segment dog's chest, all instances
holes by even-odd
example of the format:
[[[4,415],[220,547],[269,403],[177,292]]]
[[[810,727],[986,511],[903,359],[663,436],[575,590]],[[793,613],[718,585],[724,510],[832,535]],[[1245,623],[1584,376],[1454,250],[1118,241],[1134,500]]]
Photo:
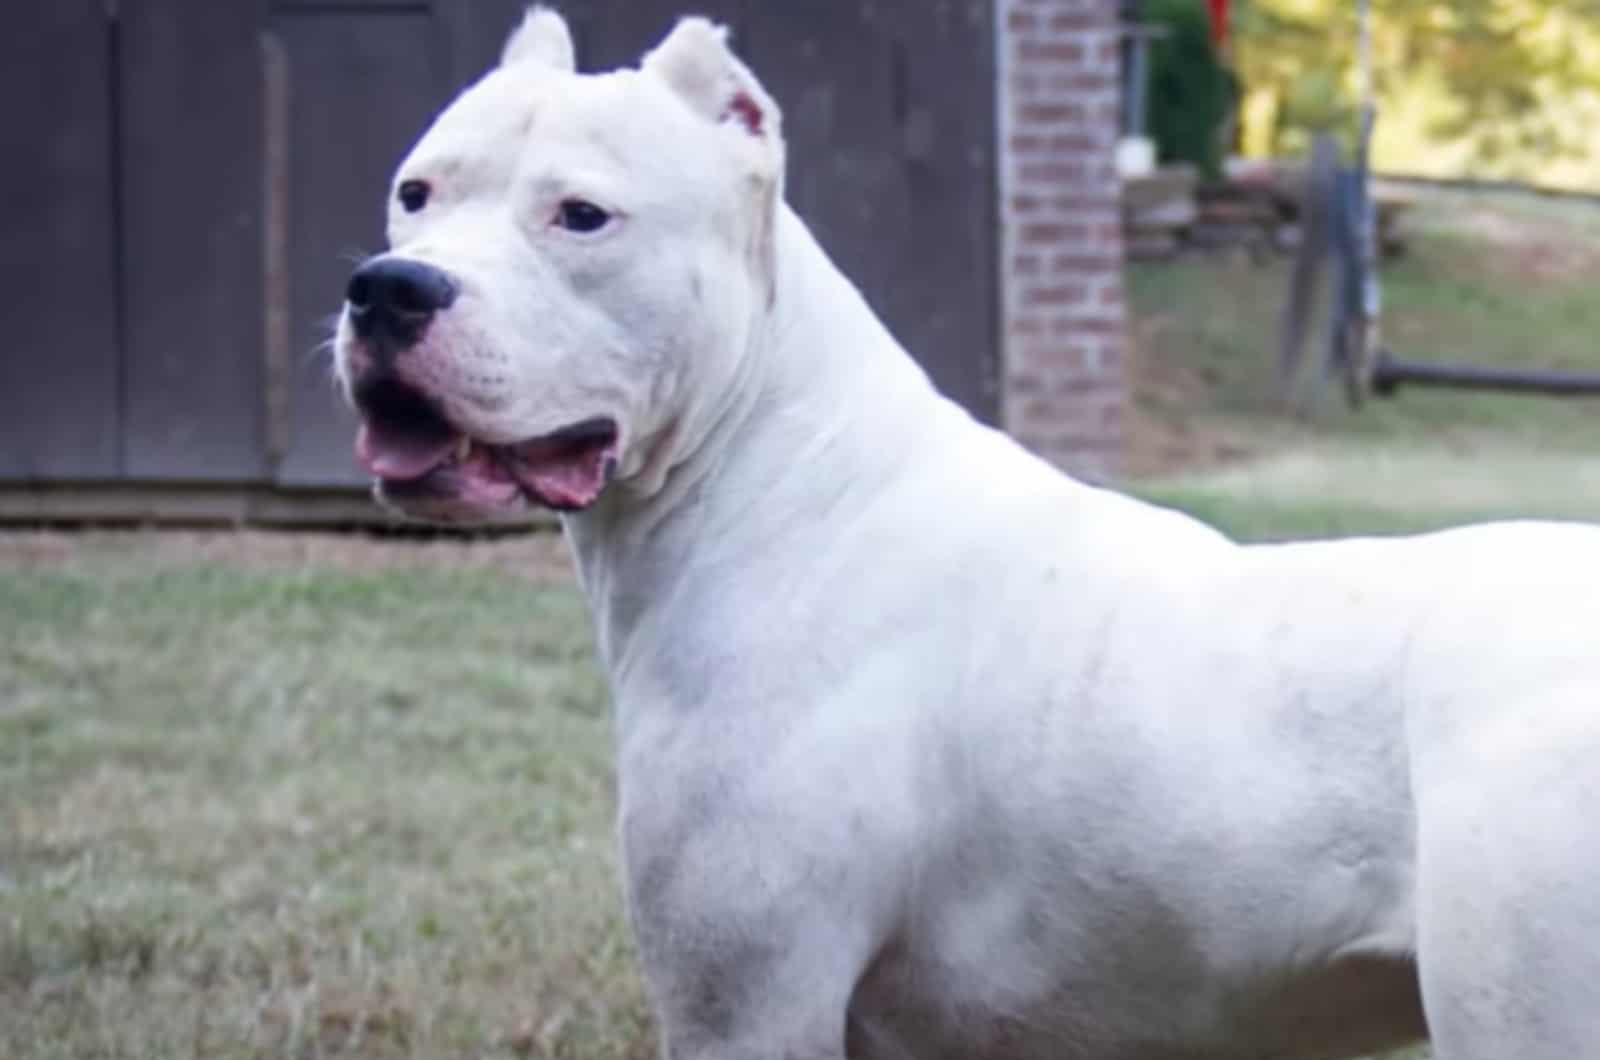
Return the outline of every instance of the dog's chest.
[[[1383,1052],[1420,1040],[1425,1034],[1415,970],[1408,962],[1360,961],[1318,970],[1295,979],[1228,992],[1216,980],[1164,974],[1128,975],[1109,985],[1103,977],[1108,968],[1078,967],[1060,982],[1025,981],[1013,954],[999,949],[985,967],[958,970],[944,964],[916,962],[903,953],[887,955],[861,983],[850,1010],[848,1055],[854,1060],[1182,1060],[1308,1060]]]

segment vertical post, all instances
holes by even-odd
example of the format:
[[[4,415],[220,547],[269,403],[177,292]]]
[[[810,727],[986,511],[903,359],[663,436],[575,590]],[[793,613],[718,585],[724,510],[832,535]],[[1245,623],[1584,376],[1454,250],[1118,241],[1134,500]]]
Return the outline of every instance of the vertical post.
[[[1149,35],[1136,32],[1128,35],[1129,63],[1127,89],[1128,124],[1124,135],[1141,138],[1145,136],[1147,117],[1148,69],[1148,51]]]
[[[106,0],[107,111],[109,116],[109,210],[112,251],[112,322],[114,347],[116,428],[114,446],[116,476],[121,477],[128,473],[129,393],[129,332],[128,269],[133,266],[128,254],[128,232],[126,171],[128,157],[123,94],[127,78],[124,66],[124,33],[119,0]]]
[[[1361,348],[1358,352],[1357,376],[1364,383],[1371,379],[1381,342],[1379,326],[1381,310],[1381,291],[1379,279],[1378,216],[1371,171],[1371,140],[1376,124],[1375,85],[1372,55],[1370,0],[1358,0],[1357,11],[1358,27],[1359,76],[1361,98],[1359,135],[1356,164],[1360,188],[1360,245],[1362,288],[1360,292],[1362,316]]]
[[[263,131],[262,213],[263,440],[268,474],[275,479],[290,445],[291,389],[295,365],[290,351],[292,339],[289,246],[289,153],[291,89],[289,59],[283,43],[270,26],[261,32]]]

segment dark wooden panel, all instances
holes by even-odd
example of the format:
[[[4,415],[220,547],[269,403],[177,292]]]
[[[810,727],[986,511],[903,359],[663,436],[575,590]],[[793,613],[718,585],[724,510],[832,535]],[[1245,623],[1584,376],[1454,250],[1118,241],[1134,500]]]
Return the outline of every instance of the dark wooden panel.
[[[290,270],[287,282],[292,357],[287,358],[290,432],[277,480],[286,483],[328,485],[364,481],[350,454],[356,425],[331,386],[327,356],[316,351],[327,336],[351,268],[363,256],[382,247],[385,191],[395,166],[448,96],[451,48],[446,25],[426,13],[403,8],[364,14],[331,4],[325,8],[285,8],[272,18],[272,33],[287,69],[289,114],[284,175],[287,185],[284,241]]]
[[[441,109],[463,89],[485,75],[498,61],[511,31],[519,24],[528,5],[527,0],[473,0],[439,5],[437,13],[443,35],[450,45],[450,63],[448,87],[436,102]],[[572,5],[563,3],[559,8],[564,11]]]
[[[426,14],[434,8],[433,0],[271,0],[272,12],[334,14]],[[470,5],[478,0],[446,0],[458,4]]]
[[[261,232],[261,4],[239,0],[221,6],[213,0],[165,0],[161,4],[129,3],[122,7],[123,200],[125,219],[125,474],[140,479],[245,480],[264,473],[263,418]]]
[[[683,14],[703,15],[728,25],[734,34],[736,47],[742,43],[747,9],[759,9],[765,6],[754,0],[705,0],[687,4],[680,0],[589,0],[564,4],[561,9],[571,25],[575,39],[580,69],[590,72],[637,65],[645,52],[660,41]]]
[[[822,243],[943,390],[991,422],[997,414],[996,243],[993,152],[994,90],[992,11],[989,0],[883,0],[875,4],[763,5],[745,35],[753,66],[784,109],[789,149],[789,199],[812,226]]]
[[[102,0],[54,0],[8,5],[0,38],[0,98],[8,101],[0,128],[0,281],[4,349],[0,349],[0,479],[103,479],[118,471],[118,394],[113,264],[115,223],[112,201],[110,87],[112,40]]]

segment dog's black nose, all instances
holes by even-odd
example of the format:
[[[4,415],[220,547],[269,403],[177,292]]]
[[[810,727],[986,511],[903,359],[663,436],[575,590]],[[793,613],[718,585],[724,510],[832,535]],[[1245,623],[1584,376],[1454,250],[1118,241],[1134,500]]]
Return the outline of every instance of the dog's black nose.
[[[458,292],[456,283],[445,271],[416,260],[381,254],[368,260],[353,273],[346,294],[350,319],[358,338],[388,343],[402,349],[414,344],[433,315],[453,304]]]

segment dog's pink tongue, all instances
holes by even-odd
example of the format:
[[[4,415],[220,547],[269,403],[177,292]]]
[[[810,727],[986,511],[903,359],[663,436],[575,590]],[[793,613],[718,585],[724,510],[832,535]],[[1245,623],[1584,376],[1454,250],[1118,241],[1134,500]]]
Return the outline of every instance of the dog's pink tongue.
[[[442,440],[420,439],[387,431],[368,423],[362,423],[356,439],[355,452],[358,462],[370,473],[380,478],[403,481],[421,478],[447,460],[456,444],[456,438],[446,438]]]
[[[606,462],[610,457],[606,451],[593,451],[566,457],[554,457],[518,463],[514,472],[520,483],[547,505],[559,509],[581,509],[594,502],[606,485]]]

